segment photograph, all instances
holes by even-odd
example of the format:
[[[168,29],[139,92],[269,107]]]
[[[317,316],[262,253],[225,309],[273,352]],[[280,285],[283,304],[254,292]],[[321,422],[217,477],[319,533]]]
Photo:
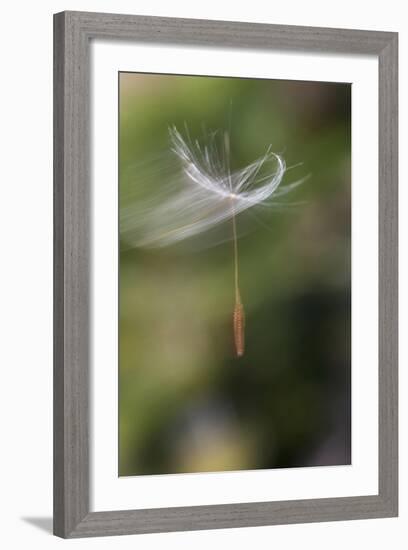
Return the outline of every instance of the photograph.
[[[346,83],[118,72],[119,237],[119,317],[118,330],[119,352],[119,476],[178,474],[343,465],[351,465],[351,85]]]

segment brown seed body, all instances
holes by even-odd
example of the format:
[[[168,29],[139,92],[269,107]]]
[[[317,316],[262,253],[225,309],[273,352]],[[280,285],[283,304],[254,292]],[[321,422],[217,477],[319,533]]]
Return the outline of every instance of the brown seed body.
[[[238,357],[242,357],[244,353],[245,337],[244,333],[245,325],[245,319],[244,310],[243,306],[241,302],[237,302],[235,306],[233,316],[234,336],[236,353]]]

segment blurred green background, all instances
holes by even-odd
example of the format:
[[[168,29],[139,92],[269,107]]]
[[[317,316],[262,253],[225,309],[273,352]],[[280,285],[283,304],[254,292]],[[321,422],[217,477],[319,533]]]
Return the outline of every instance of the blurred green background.
[[[154,195],[163,183],[162,171],[145,181],[141,167],[148,158],[169,147],[168,126],[173,124],[182,129],[186,120],[192,135],[201,135],[203,123],[208,129],[231,128],[231,153],[233,165],[240,168],[262,155],[270,143],[273,151],[282,153],[288,166],[304,163],[286,172],[284,184],[309,174],[309,179],[287,196],[288,207],[265,209],[241,223],[245,230],[239,240],[241,294],[246,313],[246,351],[242,359],[234,357],[232,315],[234,303],[232,243],[221,238],[218,246],[210,246],[204,234],[188,243],[149,250],[133,248],[121,239],[120,252],[119,387],[119,476],[347,464],[351,461],[350,441],[351,233],[351,86],[346,84],[120,73],[120,174],[119,197],[122,210],[135,188]],[[230,236],[230,226],[219,231]]]

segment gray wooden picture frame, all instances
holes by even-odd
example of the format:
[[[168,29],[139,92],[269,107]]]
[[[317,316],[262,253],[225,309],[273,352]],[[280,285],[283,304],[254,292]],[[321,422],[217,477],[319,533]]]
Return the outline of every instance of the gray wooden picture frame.
[[[397,181],[398,33],[305,27],[78,12],[64,12],[54,15],[54,352],[54,534],[65,538],[240,527],[386,517],[396,516],[398,503],[397,420]],[[378,56],[379,68],[379,495],[366,496],[117,511],[90,512],[89,415],[90,381],[89,377],[90,239],[90,117],[89,113],[90,41],[95,38],[240,48],[267,49],[350,54],[367,54]]]

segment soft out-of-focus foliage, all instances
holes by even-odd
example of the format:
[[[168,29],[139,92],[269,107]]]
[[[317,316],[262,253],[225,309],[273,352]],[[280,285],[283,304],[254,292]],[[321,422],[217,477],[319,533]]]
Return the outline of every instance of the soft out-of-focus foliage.
[[[350,463],[350,252],[351,218],[350,157],[351,93],[349,84],[131,74],[120,74],[120,171],[119,194],[121,210],[126,210],[128,197],[156,195],[165,182],[166,172],[160,166],[161,152],[169,149],[168,126],[182,127],[186,121],[192,135],[202,135],[202,129],[231,129],[231,161],[237,169],[261,156],[269,145],[284,156],[287,166],[301,165],[288,170],[284,180],[289,183],[310,173],[309,179],[290,194],[285,207],[260,209],[237,218],[239,234],[240,289],[246,312],[246,349],[243,358],[234,357],[232,318],[234,300],[231,231],[230,223],[176,245],[151,250],[134,248],[121,240],[120,256],[119,381],[119,475],[134,475],[343,464]],[[156,169],[146,171],[146,163]]]

